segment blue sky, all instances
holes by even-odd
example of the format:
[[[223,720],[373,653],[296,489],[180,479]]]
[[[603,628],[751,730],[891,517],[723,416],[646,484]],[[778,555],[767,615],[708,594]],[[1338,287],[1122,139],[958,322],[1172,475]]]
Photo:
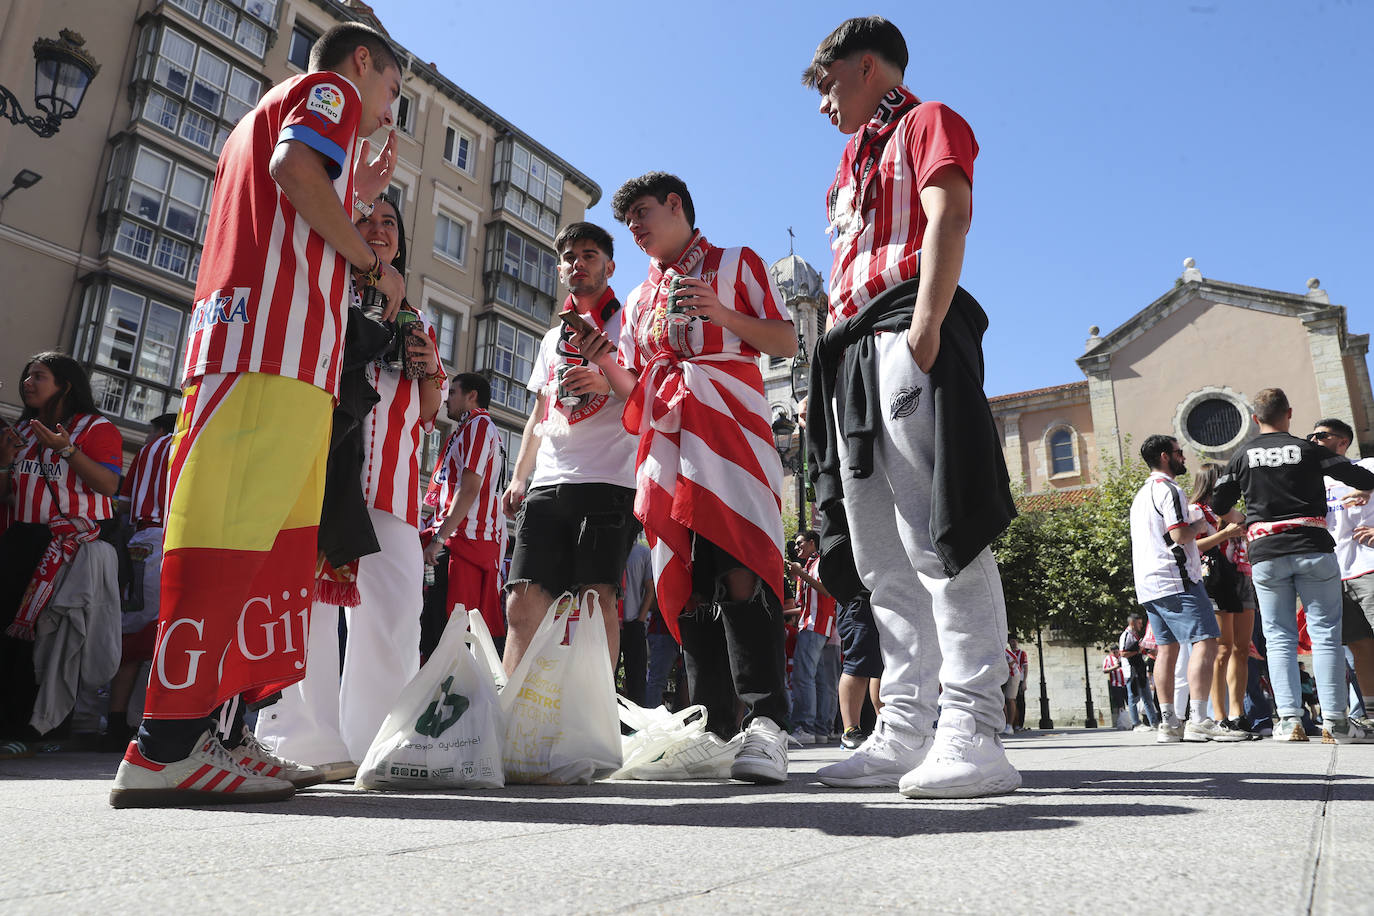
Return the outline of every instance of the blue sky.
[[[1372,120],[1374,5],[1364,0],[1138,0],[1041,4],[984,0],[851,6],[814,2],[587,3],[374,0],[376,11],[395,39],[600,183],[605,198],[588,217],[616,231],[617,289],[624,293],[645,275],[646,258],[610,216],[608,199],[622,181],[656,168],[678,173],[693,192],[700,228],[718,245],[749,245],[770,262],[788,253],[788,227],[796,232],[795,250],[827,276],[830,262],[822,200],[845,140],[816,111],[817,99],[798,80],[817,43],[848,15],[881,14],[903,28],[911,53],[906,83],[923,98],[944,101],[968,118],[980,143],[964,284],[988,309],[992,322],[986,342],[989,396],[1079,380],[1077,365],[1090,324],[1108,331],[1170,289],[1187,256],[1210,278],[1297,293],[1315,275],[1335,302],[1349,307],[1352,332],[1374,332]],[[1218,353],[1219,367],[1238,354]]]

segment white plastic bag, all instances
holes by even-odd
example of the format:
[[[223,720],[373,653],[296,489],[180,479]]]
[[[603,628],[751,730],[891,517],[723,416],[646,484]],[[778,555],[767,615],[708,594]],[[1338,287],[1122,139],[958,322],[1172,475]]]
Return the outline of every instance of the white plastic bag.
[[[670,712],[662,705],[653,709],[646,709],[621,696],[617,696],[621,721],[634,731],[621,737],[623,766],[608,778],[615,779],[629,778],[632,771],[658,758],[671,749],[698,736],[705,730],[707,715],[705,707],[701,705],[689,706],[675,713]]]
[[[571,612],[572,602],[554,601],[534,634],[523,658],[499,696],[506,731],[501,754],[508,783],[585,784],[604,777],[621,768],[621,743],[614,684],[601,610],[596,593],[588,590],[586,604],[566,646],[562,645]]]
[[[464,613],[453,613],[433,654],[403,691],[373,741],[355,778],[355,786],[364,789],[395,789],[498,788],[504,785],[501,749],[502,731],[499,700],[489,662],[479,649],[476,659],[467,647],[475,638],[468,630],[469,616]]]
[[[500,655],[495,648],[494,641],[479,609],[467,610],[473,655],[484,659],[487,669],[491,671],[497,691],[503,689],[507,681]],[[462,606],[455,606],[455,613],[461,611]]]

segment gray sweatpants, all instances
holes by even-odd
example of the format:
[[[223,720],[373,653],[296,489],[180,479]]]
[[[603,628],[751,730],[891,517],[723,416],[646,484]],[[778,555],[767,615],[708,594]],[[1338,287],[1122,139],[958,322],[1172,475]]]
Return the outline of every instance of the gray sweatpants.
[[[953,579],[947,577],[930,541],[929,522],[934,458],[934,412],[929,378],[913,361],[902,333],[878,334],[879,402],[883,424],[875,444],[873,474],[856,480],[842,461],[842,484],[856,565],[864,585],[869,589],[885,667],[881,680],[882,718],[900,731],[930,734],[939,709],[941,725],[964,732],[999,732],[1005,724],[1002,687],[1008,675],[1004,651],[1007,622],[1001,582],[992,552],[987,548]],[[845,442],[838,445],[844,459]]]

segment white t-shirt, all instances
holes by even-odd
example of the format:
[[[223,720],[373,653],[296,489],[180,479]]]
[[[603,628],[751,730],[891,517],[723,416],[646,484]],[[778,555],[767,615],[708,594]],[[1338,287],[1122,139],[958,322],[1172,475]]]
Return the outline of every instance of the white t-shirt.
[[[624,401],[612,394],[608,396],[594,396],[590,404],[581,405],[548,425],[560,429],[543,431],[530,488],[573,483],[607,483],[631,489],[635,488],[635,458],[637,439],[626,432],[622,424]],[[557,384],[556,372],[559,363],[586,364],[577,353],[558,352],[563,327],[561,323],[546,333],[542,339],[527,388],[537,393],[544,392]],[[621,309],[606,323],[605,332],[612,341],[619,340]],[[556,394],[549,393],[547,418],[556,409]],[[566,419],[566,429],[562,429],[561,419]]]
[[[1358,544],[1353,537],[1354,529],[1359,526],[1374,526],[1374,504],[1364,506],[1346,507],[1340,501],[1354,489],[1328,476],[1325,480],[1327,499],[1327,525],[1335,541],[1335,554],[1340,566],[1342,579],[1347,580],[1360,577],[1374,571],[1374,549]],[[1367,458],[1355,463],[1374,472],[1374,458]]]
[[[1177,545],[1169,535],[1171,530],[1189,525],[1201,518],[1201,511],[1191,505],[1180,487],[1168,474],[1155,470],[1134,498],[1130,512],[1133,568],[1138,601],[1142,603],[1184,592],[1190,585],[1202,582],[1201,559],[1195,541]]]

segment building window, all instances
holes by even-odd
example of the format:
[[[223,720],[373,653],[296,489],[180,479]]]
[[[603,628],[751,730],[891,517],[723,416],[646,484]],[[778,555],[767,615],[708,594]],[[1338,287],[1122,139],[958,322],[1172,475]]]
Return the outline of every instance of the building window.
[[[497,162],[494,177],[495,190],[494,199],[495,207],[506,212],[552,237],[560,220],[564,176],[541,157],[513,140],[508,139],[500,142],[497,148]]]
[[[395,124],[398,129],[409,135],[413,135],[417,110],[416,100],[414,96],[402,91],[397,101]]]
[[[236,17],[232,8],[222,0],[208,0],[202,19],[205,24],[215,31],[232,40],[235,34]]]
[[[556,257],[553,251],[514,231],[498,225],[488,233],[488,296],[545,324],[551,323],[552,319],[557,279]]]
[[[435,252],[461,265],[465,263],[464,257],[468,228],[466,223],[441,211],[435,217],[435,235],[434,248]]]
[[[309,57],[311,48],[319,36],[312,31],[298,24],[293,27],[288,50],[287,57],[288,61],[302,71],[307,71],[309,66]]]
[[[266,25],[272,25],[278,0],[241,0],[243,9]]]
[[[261,58],[265,53],[268,33],[267,29],[247,17],[240,19],[236,31],[235,42],[257,57]]]
[[[437,344],[436,348],[438,356],[443,365],[451,371],[457,365],[458,316],[442,308],[432,301],[427,304],[426,314],[434,330]]]
[[[1205,446],[1214,448],[1223,446],[1238,437],[1244,424],[1244,418],[1236,405],[1227,399],[1213,397],[1201,401],[1192,407],[1186,418],[1186,428],[1188,435],[1193,441]]]
[[[472,173],[472,163],[471,156],[473,141],[469,135],[449,125],[445,131],[444,151],[443,156],[448,163],[465,172]]]
[[[180,8],[187,12],[194,17],[199,18],[204,6],[204,0],[168,0],[171,4]]]
[[[1055,431],[1049,438],[1050,468],[1051,476],[1076,473],[1077,467],[1074,444],[1074,435],[1072,429],[1065,427]]]
[[[145,120],[171,132],[201,149],[217,154],[229,129],[256,105],[262,89],[261,80],[237,68],[173,30],[165,29],[149,43],[157,47],[157,53],[149,55],[151,62],[148,76],[159,89],[149,88],[142,115]]]
[[[150,299],[132,290],[115,285],[105,290],[97,289],[88,295],[81,357],[91,365],[91,384],[101,410],[114,417],[143,423],[173,408],[179,402],[180,350],[186,314],[182,309]]]
[[[398,214],[404,216],[404,207],[407,195],[407,190],[405,185],[397,181],[393,180],[389,185],[383,196],[394,206]]]
[[[526,389],[532,369],[539,338],[498,317],[488,315],[478,318],[478,345],[474,369],[488,374],[492,388],[492,402],[527,416],[533,408],[534,394]]]
[[[145,147],[138,147],[135,152],[122,207],[123,214],[114,233],[113,248],[119,253],[154,266],[179,277],[186,277],[197,252],[194,243],[202,238],[202,224],[211,182],[210,177]],[[115,157],[111,166],[110,180],[113,185],[120,178],[118,165],[121,157]]]

